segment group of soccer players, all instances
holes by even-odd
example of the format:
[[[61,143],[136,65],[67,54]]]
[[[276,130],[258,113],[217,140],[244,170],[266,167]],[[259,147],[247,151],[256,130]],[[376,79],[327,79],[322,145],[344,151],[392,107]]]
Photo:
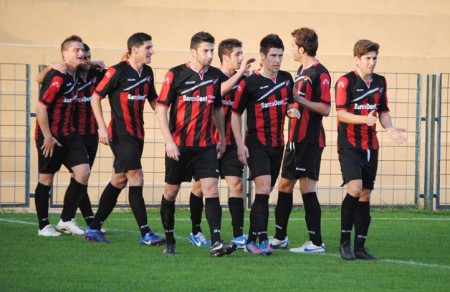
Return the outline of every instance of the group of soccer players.
[[[91,62],[89,47],[77,36],[68,37],[61,45],[63,62],[53,64],[38,77],[42,85],[37,108],[36,144],[39,162],[39,180],[35,195],[36,208],[39,222],[39,236],[60,236],[61,232],[83,235],[86,239],[97,242],[107,242],[102,225],[114,208],[121,190],[129,183],[129,203],[141,233],[140,243],[146,245],[165,245],[164,254],[176,254],[175,225],[175,202],[181,183],[195,180],[190,198],[192,228],[190,242],[198,247],[209,247],[211,256],[220,257],[241,248],[252,254],[271,255],[274,248],[285,248],[289,245],[287,227],[293,203],[293,190],[298,180],[303,200],[309,240],[301,246],[289,250],[295,253],[313,253],[326,252],[321,233],[321,208],[316,191],[325,139],[322,117],[329,115],[331,106],[331,79],[327,69],[317,60],[318,37],[314,30],[305,27],[292,31],[291,49],[295,61],[301,63],[294,80],[289,72],[280,70],[285,47],[277,34],[266,35],[260,42],[260,68],[246,76],[255,59],[244,59],[241,40],[225,39],[219,43],[218,52],[221,64],[220,68],[211,67],[216,39],[206,31],[192,35],[190,46],[192,60],[168,70],[159,95],[155,91],[153,70],[148,65],[154,52],[151,36],[145,33],[135,33],[128,39],[126,59],[104,71],[102,62]],[[370,195],[374,185],[378,161],[377,118],[392,140],[398,143],[406,142],[403,130],[393,126],[388,108],[385,78],[374,73],[379,45],[368,40],[359,40],[353,48],[357,68],[336,81],[336,104],[338,120],[338,150],[343,180],[347,187],[347,194],[342,203],[340,254],[344,260],[362,259],[371,260],[378,258],[366,251],[365,244],[370,223]],[[160,210],[165,239],[153,233],[148,224],[143,192],[143,174],[141,160],[144,143],[143,110],[146,99],[155,111],[165,142],[165,184]],[[87,184],[99,141],[110,146],[114,155],[113,173],[101,196],[98,209],[94,217],[87,192]],[[72,178],[65,194],[61,218],[55,229],[48,220],[48,203],[53,177],[63,164],[71,170]],[[218,183],[220,177],[225,179],[229,188],[228,204],[232,219],[233,234],[230,242],[223,242],[221,232],[222,208],[220,204]],[[244,213],[242,177],[244,165],[248,165],[255,188],[255,196],[251,209],[248,236],[243,233]],[[273,237],[268,237],[269,197],[281,170],[281,178],[278,184],[278,199],[275,211],[276,230]],[[107,128],[100,101],[107,96],[111,107],[111,120]],[[88,226],[83,231],[73,219],[79,206]],[[210,241],[206,239],[201,228],[203,206],[209,227]],[[285,117],[288,117],[288,139],[285,145],[284,134]],[[246,111],[246,134],[242,133],[242,115]],[[351,243],[351,233],[355,226],[354,249]]]

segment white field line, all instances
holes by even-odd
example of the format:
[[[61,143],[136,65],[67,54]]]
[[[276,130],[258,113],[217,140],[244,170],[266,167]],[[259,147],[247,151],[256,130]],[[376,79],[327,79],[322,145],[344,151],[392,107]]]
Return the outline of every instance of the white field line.
[[[403,265],[413,266],[417,266],[429,268],[435,268],[446,269],[450,270],[450,265],[432,264],[413,261],[409,261],[392,259],[379,259],[379,261],[389,263]],[[409,221],[413,220],[418,221],[449,221],[450,218],[375,218],[378,220],[391,220],[393,219],[398,220]],[[0,222],[10,223],[14,224],[31,225],[37,226],[37,223],[29,221],[20,220],[4,218],[0,218]],[[131,233],[138,233],[134,230],[124,229],[119,229],[107,228],[107,231]],[[331,257],[340,258],[340,255],[336,253],[325,253],[321,254],[317,254],[317,256],[326,256]],[[175,236],[177,240],[189,241],[189,237]],[[111,219],[111,221],[125,221],[134,220],[134,217],[129,219]],[[178,221],[190,221],[190,219],[185,218],[175,219]],[[301,220],[305,220],[302,218],[290,218],[298,221]],[[325,218],[331,220],[340,220],[340,218]],[[274,252],[289,252],[286,250],[277,250]],[[163,236],[163,233],[158,235]],[[150,221],[157,221],[155,219]],[[432,219],[434,220],[427,220]]]

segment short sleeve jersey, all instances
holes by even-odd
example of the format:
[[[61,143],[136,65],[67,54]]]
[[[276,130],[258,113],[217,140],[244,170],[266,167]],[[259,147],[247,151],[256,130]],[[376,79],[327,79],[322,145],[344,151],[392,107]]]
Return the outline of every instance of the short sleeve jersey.
[[[105,70],[100,71],[95,69],[90,69],[87,73],[85,81],[80,75],[79,80],[77,104],[76,109],[74,113],[74,124],[77,130],[80,135],[91,135],[96,133],[98,128],[96,120],[94,115],[92,111],[91,102],[91,98],[94,92],[96,87],[99,83],[105,74]]]
[[[322,103],[328,106],[331,106],[330,86],[331,78],[327,69],[318,61],[306,69],[300,66],[294,81],[294,90],[298,91],[301,97],[309,101],[314,102]],[[299,143],[304,141],[308,143],[322,148],[326,146],[325,132],[322,121],[323,116],[320,114],[303,107],[298,103],[296,103],[296,107],[300,112],[301,116],[300,119],[289,119],[289,142],[294,142]]]
[[[220,84],[224,74],[218,69],[214,67],[209,67],[201,73],[197,72],[190,68],[189,62],[170,69],[166,75],[163,83],[158,101],[158,106],[170,107],[169,118],[169,128],[174,141],[178,146],[191,147],[204,147],[215,145],[214,133],[215,131],[215,126],[213,118],[215,108],[221,107],[220,88]]]
[[[287,71],[279,71],[275,77],[269,78],[262,75],[257,70],[256,72],[240,82],[236,94],[236,98],[234,102],[232,110],[237,114],[241,114],[247,109],[247,122],[246,145],[259,145],[275,147],[284,145],[284,123],[288,104],[294,102],[292,94],[293,84],[293,78]]]
[[[388,104],[386,79],[382,76],[377,74],[372,74],[372,79],[370,83],[363,80],[355,70],[339,78],[336,84],[336,106],[337,110],[345,110],[352,114],[366,116],[375,109],[377,113],[389,112]],[[379,148],[376,129],[376,125],[372,126],[365,124],[349,124],[338,121],[338,148],[354,148],[364,150],[375,150]]]
[[[127,135],[143,140],[145,135],[144,130],[143,111],[146,99],[150,101],[157,98],[157,94],[155,90],[154,81],[154,75],[150,66],[144,65],[141,72],[136,71],[130,64],[127,60],[109,68],[106,72],[104,77],[96,88],[96,93],[103,98],[108,95],[111,109],[111,119],[108,130],[111,137]]]
[[[78,89],[78,76],[74,77],[68,73],[63,74],[56,70],[52,69],[45,77],[43,81],[38,102],[46,106],[47,109],[48,121],[51,133],[56,138],[67,136],[76,131],[73,122],[73,114],[76,104]],[[37,119],[36,120],[35,139],[42,139],[44,138]]]
[[[226,144],[227,146],[236,145],[236,142],[232,132],[231,123],[232,108],[235,100],[236,91],[239,85],[240,81],[244,80],[246,77],[244,74],[236,83],[229,92],[222,96],[222,105],[224,113],[225,119],[225,128]],[[227,81],[230,77],[222,73],[224,77],[223,82]],[[215,136],[216,141],[220,140],[217,130]]]

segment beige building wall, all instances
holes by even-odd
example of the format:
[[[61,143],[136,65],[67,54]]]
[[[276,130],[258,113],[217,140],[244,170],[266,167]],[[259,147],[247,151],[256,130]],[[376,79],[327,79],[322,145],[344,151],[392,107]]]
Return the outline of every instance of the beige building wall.
[[[366,38],[379,42],[381,46],[377,71],[382,72],[429,73],[450,72],[450,45],[448,29],[450,25],[450,1],[442,0],[421,1],[417,0],[339,1],[307,1],[303,0],[259,1],[232,0],[226,1],[204,0],[137,0],[133,1],[115,0],[0,0],[0,63],[31,63],[31,76],[38,74],[38,64],[46,64],[61,59],[59,48],[62,40],[72,34],[79,34],[90,46],[94,60],[104,60],[108,66],[117,63],[126,47],[126,40],[134,32],[143,31],[152,35],[156,53],[151,64],[156,73],[157,90],[168,68],[189,60],[189,43],[191,35],[202,30],[212,33],[216,38],[217,44],[223,38],[234,37],[243,40],[245,56],[258,58],[259,40],[269,33],[278,33],[285,43],[285,58],[282,66],[283,70],[295,71],[299,65],[292,60],[290,50],[290,33],[293,29],[304,26],[314,28],[319,36],[318,57],[329,70],[335,72],[345,72],[355,68],[351,50],[356,40]],[[90,192],[98,193],[108,180],[111,159],[104,159],[101,168],[104,173],[93,180],[92,185],[99,185]],[[147,141],[162,141],[159,130],[147,134]],[[32,83],[32,111],[36,103],[38,86]],[[335,203],[339,203],[342,190],[329,192]],[[32,149],[32,173],[37,170],[34,143]],[[9,92],[13,89],[2,82],[1,93]],[[153,114],[147,113],[146,122],[153,123]],[[326,127],[334,126],[332,120],[327,120]],[[409,197],[397,203],[411,203]],[[17,133],[1,133],[12,138]],[[36,175],[32,175],[32,188],[34,188]],[[414,143],[414,137],[410,137],[408,143]],[[162,182],[161,175],[157,175],[156,180]],[[334,184],[338,184],[339,178],[335,178]],[[218,57],[213,64],[218,65]],[[103,152],[108,151],[100,146]]]

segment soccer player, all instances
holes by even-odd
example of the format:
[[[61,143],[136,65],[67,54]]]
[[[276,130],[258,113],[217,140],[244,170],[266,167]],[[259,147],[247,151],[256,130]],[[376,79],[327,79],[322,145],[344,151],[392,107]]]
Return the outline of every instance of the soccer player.
[[[220,86],[222,74],[220,70],[210,66],[213,58],[215,38],[207,32],[198,32],[192,36],[190,47],[192,57],[191,61],[173,68],[166,74],[158,101],[157,116],[166,145],[165,172],[165,187],[160,209],[162,222],[165,230],[166,242],[165,254],[176,254],[176,242],[174,236],[174,228],[175,200],[182,181],[191,181],[193,176],[200,181],[202,193],[205,197],[205,211],[210,230],[212,246],[210,250],[210,256],[221,256],[225,254],[229,254],[235,250],[232,244],[221,242],[221,226],[222,210],[219,199],[218,182],[219,173],[218,166],[218,160],[223,154],[225,150],[225,142],[224,119],[220,93]],[[218,128],[219,139],[217,146],[214,136],[214,125]],[[169,119],[167,114],[170,108]]]
[[[101,61],[92,62],[90,47],[85,43],[83,43],[84,53],[83,63],[78,68],[79,79],[78,80],[78,89],[77,102],[73,117],[74,126],[85,145],[89,158],[89,164],[91,169],[97,153],[98,145],[98,139],[97,124],[91,108],[90,101],[95,88],[103,77],[105,72],[104,70],[104,63]],[[94,217],[89,196],[86,194],[81,201],[79,207],[87,225],[89,225]],[[56,62],[48,66],[37,75],[36,81],[41,84],[48,73],[52,69],[57,70],[66,75],[67,71],[67,66],[65,62]],[[74,179],[72,173],[72,181]]]
[[[374,73],[379,51],[379,44],[365,39],[356,42],[353,51],[356,63],[356,69],[339,78],[336,83],[336,103],[338,123],[338,152],[343,180],[347,187],[347,193],[342,203],[341,212],[341,227],[340,250],[341,257],[345,260],[361,259],[366,260],[376,260],[377,257],[367,252],[365,244],[371,219],[370,212],[370,196],[373,189],[377,171],[379,145],[376,133],[376,123],[378,115],[381,126],[386,130],[389,137],[396,143],[404,143],[406,139],[405,130],[393,126],[389,112],[386,81],[384,77]],[[353,225],[355,225],[354,252],[351,243],[351,234]]]
[[[276,233],[270,244],[274,248],[284,248],[288,246],[287,226],[293,203],[293,190],[298,180],[305,210],[305,219],[309,236],[309,240],[299,247],[290,249],[291,252],[302,253],[310,253],[325,252],[325,247],[321,235],[321,207],[317,197],[317,191],[316,187],[319,175],[322,151],[325,146],[325,134],[322,122],[323,116],[328,116],[330,112],[330,82],[331,78],[327,69],[316,59],[316,52],[318,48],[318,37],[314,30],[307,28],[295,29],[292,33],[291,49],[294,60],[301,63],[294,82],[294,93],[297,108],[301,115],[301,119],[290,119],[289,124],[289,137],[286,146],[283,161],[281,178],[278,184],[278,198],[275,210],[275,221]]]
[[[237,157],[237,146],[231,130],[231,108],[233,104],[238,83],[245,78],[245,72],[250,69],[251,65],[256,59],[252,58],[244,60],[242,46],[242,42],[233,38],[220,41],[218,48],[218,54],[221,64],[220,70],[222,71],[224,81],[221,86],[222,105],[225,117],[226,151],[219,160],[220,176],[226,180],[229,190],[228,205],[232,220],[233,236],[231,243],[240,248],[244,247],[247,239],[243,232],[244,215],[243,186],[242,181],[243,167]],[[191,243],[197,246],[210,246],[210,242],[205,239],[200,225],[202,216],[203,202],[200,181],[195,181],[190,196],[190,206],[192,227],[192,231],[189,238]],[[218,134],[216,130],[216,139],[219,139]]]
[[[141,160],[144,143],[143,111],[146,99],[154,110],[157,96],[154,85],[154,77],[152,68],[148,65],[154,52],[151,35],[140,32],[130,36],[127,43],[129,54],[129,59],[109,68],[93,94],[91,102],[92,109],[99,127],[99,142],[110,146],[114,156],[113,171],[110,183],[106,187],[101,196],[98,209],[93,220],[84,233],[86,239],[98,242],[108,242],[100,229],[103,223],[108,217],[117,203],[117,199],[121,191],[129,182],[129,203],[139,228],[141,235],[140,243],[144,245],[163,245],[164,240],[152,232],[148,224],[146,208],[142,193],[144,181]],[[108,95],[112,115],[108,130],[104,121],[101,104],[101,100]]]
[[[293,78],[288,72],[280,70],[284,49],[283,41],[276,34],[269,34],[260,41],[260,52],[262,68],[239,83],[235,101],[233,105],[231,123],[238,150],[238,157],[242,164],[248,164],[255,187],[255,199],[251,208],[250,219],[250,226],[246,248],[248,252],[257,254],[270,255],[272,251],[267,235],[268,215],[269,217],[268,203],[269,197],[280,171],[284,146],[284,123],[286,115],[291,118],[300,118],[300,113],[295,107],[292,93],[293,87]],[[247,130],[245,144],[242,138],[241,128],[242,124],[241,115],[246,110],[247,112]]]
[[[56,70],[51,70],[44,78],[36,110],[36,124],[35,137],[38,154],[39,173],[38,182],[35,192],[35,201],[39,227],[38,236],[57,236],[62,235],[50,223],[48,218],[49,194],[53,181],[54,175],[63,164],[73,173],[73,177],[65,193],[64,202],[61,218],[57,225],[58,229],[70,234],[82,235],[84,231],[79,228],[74,220],[76,210],[87,191],[87,185],[90,173],[88,153],[74,126],[72,116],[76,105],[78,86],[77,68],[82,64],[84,55],[82,41],[80,37],[73,35],[63,41],[61,45],[61,51],[63,59],[67,67],[67,73],[63,74]]]

